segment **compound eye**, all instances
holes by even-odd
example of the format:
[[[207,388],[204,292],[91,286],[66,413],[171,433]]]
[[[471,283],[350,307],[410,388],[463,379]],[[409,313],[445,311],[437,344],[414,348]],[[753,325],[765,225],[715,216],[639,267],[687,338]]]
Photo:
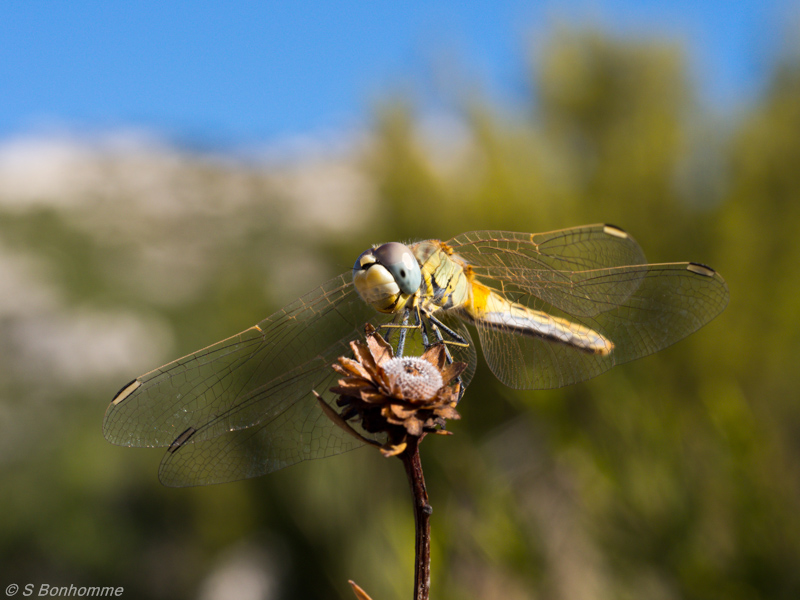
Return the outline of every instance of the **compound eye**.
[[[413,294],[418,290],[422,280],[419,264],[410,249],[401,243],[391,242],[374,249],[373,253],[377,262],[385,267],[392,275],[401,291],[406,294]]]
[[[353,275],[360,271],[365,270],[377,262],[374,255],[374,249],[370,248],[362,253],[355,262],[353,268]]]

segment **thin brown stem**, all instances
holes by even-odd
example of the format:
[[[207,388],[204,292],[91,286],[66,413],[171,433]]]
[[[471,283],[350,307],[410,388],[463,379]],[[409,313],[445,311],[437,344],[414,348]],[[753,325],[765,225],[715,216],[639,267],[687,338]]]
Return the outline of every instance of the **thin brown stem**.
[[[416,535],[415,536],[415,587],[414,600],[428,600],[430,588],[430,517],[432,509],[429,503],[419,453],[418,445],[421,438],[409,436],[407,448],[400,456],[407,474],[413,497]]]

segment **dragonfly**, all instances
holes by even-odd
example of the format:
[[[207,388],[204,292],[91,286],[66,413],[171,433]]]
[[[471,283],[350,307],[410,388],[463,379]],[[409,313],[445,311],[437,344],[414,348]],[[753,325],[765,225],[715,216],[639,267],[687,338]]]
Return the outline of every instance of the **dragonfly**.
[[[640,246],[627,232],[612,225],[598,224],[535,234],[498,231],[472,231],[445,241],[427,240],[407,245],[393,242],[372,247],[359,256],[353,268],[240,333],[135,378],[115,395],[105,414],[103,432],[108,441],[122,446],[167,448],[158,471],[162,484],[177,487],[221,483],[263,475],[305,460],[334,456],[365,443],[336,426],[323,412],[311,390],[330,404],[336,397],[329,389],[339,377],[331,368],[337,357],[350,354],[350,342],[363,337],[367,323],[384,333],[398,354],[417,354],[433,343],[445,343],[448,359],[468,363],[460,378],[464,389],[476,370],[476,352],[468,325],[477,332],[488,367],[502,383],[517,389],[550,389],[585,381],[623,363],[647,356],[688,336],[722,313],[730,296],[724,279],[710,267],[694,262],[648,264]]]

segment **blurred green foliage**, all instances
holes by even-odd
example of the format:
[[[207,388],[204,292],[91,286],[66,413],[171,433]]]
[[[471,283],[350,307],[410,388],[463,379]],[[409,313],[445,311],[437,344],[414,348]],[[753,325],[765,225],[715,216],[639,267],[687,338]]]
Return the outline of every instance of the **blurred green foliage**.
[[[135,197],[100,189],[92,203],[23,209],[0,203],[0,248],[40,280],[45,300],[6,312],[0,323],[0,469],[0,584],[123,585],[129,598],[215,598],[209,579],[242,556],[256,556],[256,570],[276,581],[275,599],[350,597],[347,579],[353,578],[377,599],[409,597],[413,576],[413,520],[402,466],[367,449],[299,466],[256,480],[186,491],[160,488],[155,475],[160,451],[121,449],[106,444],[99,430],[103,411],[119,385],[139,373],[109,350],[109,368],[70,379],[72,371],[22,349],[58,338],[80,357],[92,336],[70,337],[72,323],[105,314],[97,328],[103,334],[132,318],[163,334],[157,347],[134,363],[143,371],[247,327],[301,292],[342,271],[372,242],[450,237],[467,230],[492,228],[535,232],[594,222],[614,222],[636,237],[652,262],[692,260],[710,264],[727,278],[733,300],[723,316],[685,342],[578,386],[547,392],[518,392],[502,387],[481,362],[450,437],[431,439],[421,447],[433,513],[434,598],[790,599],[800,597],[800,375],[796,356],[800,341],[800,64],[792,59],[775,67],[770,88],[750,109],[726,120],[697,109],[681,48],[660,43],[622,42],[594,33],[563,32],[553,38],[532,70],[530,105],[516,113],[497,110],[478,97],[464,98],[452,137],[425,129],[409,100],[389,101],[378,110],[367,148],[351,161],[373,191],[345,218],[367,218],[326,226],[290,209],[294,198],[280,178],[249,167],[187,160],[164,191],[142,184],[141,195],[168,193],[183,198],[172,208],[141,206]],[[231,179],[243,203],[231,205]]]

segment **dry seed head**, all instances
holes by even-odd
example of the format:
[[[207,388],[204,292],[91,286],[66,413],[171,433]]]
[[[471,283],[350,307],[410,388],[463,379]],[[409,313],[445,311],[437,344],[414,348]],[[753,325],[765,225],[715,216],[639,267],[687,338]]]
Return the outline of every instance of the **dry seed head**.
[[[394,357],[393,347],[368,323],[365,342],[353,341],[350,345],[354,358],[342,356],[333,367],[341,377],[331,391],[339,395],[336,403],[343,411],[337,412],[317,396],[325,414],[342,429],[364,442],[379,446],[384,456],[393,456],[403,452],[407,445],[408,436],[421,438],[428,433],[449,433],[444,430],[446,420],[460,418],[455,408],[462,386],[456,379],[468,365],[462,362],[448,364],[446,350],[441,343],[427,349],[422,356]],[[350,425],[349,421],[357,422],[362,430],[370,434],[386,433],[384,444],[362,435]]]
[[[433,397],[443,387],[444,382],[440,372],[433,364],[420,357],[401,357],[390,359],[383,364],[383,369],[389,380],[393,382],[404,398],[411,401],[418,400],[427,400]]]

